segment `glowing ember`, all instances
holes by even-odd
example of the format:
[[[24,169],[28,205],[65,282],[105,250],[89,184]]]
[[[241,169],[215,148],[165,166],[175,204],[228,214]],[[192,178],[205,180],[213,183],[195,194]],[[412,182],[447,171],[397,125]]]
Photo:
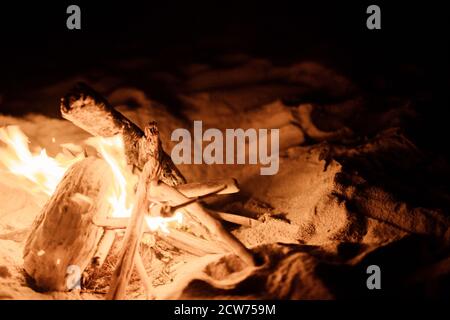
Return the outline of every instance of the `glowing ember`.
[[[6,148],[0,147],[0,162],[15,175],[22,176],[33,182],[39,190],[52,195],[67,169],[76,162],[84,158],[82,153],[70,158],[62,153],[53,158],[47,155],[44,148],[33,154],[28,148],[29,141],[25,134],[16,126],[0,127],[0,140],[6,144]],[[134,188],[138,180],[137,176],[132,173],[126,161],[123,140],[120,135],[108,138],[98,137],[89,138],[85,143],[95,148],[109,165],[112,171],[115,182],[112,186],[107,197],[112,209],[112,217],[129,217],[132,213],[135,195]],[[144,217],[150,230],[155,231],[159,229],[164,232],[169,233],[168,227],[172,222],[182,223],[182,213],[177,211],[173,217]]]

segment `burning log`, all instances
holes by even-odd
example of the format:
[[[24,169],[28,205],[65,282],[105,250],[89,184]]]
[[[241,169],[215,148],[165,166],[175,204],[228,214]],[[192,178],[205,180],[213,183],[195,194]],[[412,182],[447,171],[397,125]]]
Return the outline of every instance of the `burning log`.
[[[61,99],[61,113],[63,117],[84,130],[95,136],[110,137],[114,136],[118,134],[122,134],[128,163],[142,170],[150,156],[154,156],[160,161],[162,169],[160,179],[169,185],[173,186],[185,183],[185,179],[173,163],[170,157],[160,147],[160,154],[156,155],[148,152],[144,133],[140,128],[111,106],[107,100],[93,89],[86,84],[80,83],[71,90],[65,97]]]
[[[148,211],[151,203],[148,196],[149,190],[153,181],[158,178],[161,171],[160,164],[156,158],[150,156],[142,171],[137,188],[136,195],[136,200],[131,217],[130,223],[127,228],[119,259],[115,269],[108,294],[105,299],[112,300],[120,300],[124,298],[126,287],[131,277],[136,257],[138,253],[141,236],[144,230],[144,216]],[[149,129],[147,138],[151,138],[158,135],[153,130]],[[145,283],[146,278],[145,269],[144,267],[144,273],[141,277]],[[138,267],[138,271],[142,273],[142,266]],[[154,145],[155,148],[149,150],[156,151],[158,147]]]
[[[105,216],[110,212],[111,208],[105,195],[112,182],[110,169],[106,161],[93,157],[89,157],[73,165],[66,173],[55,192],[47,203],[34,223],[24,249],[24,269],[34,280],[37,286],[42,290],[65,291],[72,289],[66,285],[68,280],[66,276],[69,268],[77,269],[79,276],[90,262],[97,248],[98,243],[103,233],[103,228],[97,226],[92,223],[93,216]]]

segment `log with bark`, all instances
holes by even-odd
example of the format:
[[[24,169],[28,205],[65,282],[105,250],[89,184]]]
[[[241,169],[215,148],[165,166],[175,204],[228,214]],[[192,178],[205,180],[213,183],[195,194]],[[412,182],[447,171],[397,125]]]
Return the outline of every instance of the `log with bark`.
[[[47,203],[34,223],[24,249],[24,269],[34,280],[37,287],[45,291],[66,291],[72,289],[68,282],[67,274],[70,266],[72,270],[78,270],[79,276],[90,262],[97,249],[98,243],[103,233],[103,228],[99,227],[92,223],[93,216],[105,217],[110,214],[111,208],[107,199],[107,191],[112,182],[112,174],[109,166],[104,160],[93,157],[89,157],[75,164],[68,170],[52,196]]]
[[[129,164],[141,170],[150,157],[155,155],[148,152],[148,147],[144,132],[136,125],[119,112],[113,108],[105,98],[89,86],[83,83],[79,83],[67,94],[61,100],[61,113],[63,117],[84,130],[95,136],[110,137],[119,134],[123,136],[126,155]],[[162,148],[160,154],[156,156],[161,163],[161,180],[171,186],[181,184],[186,182],[184,178],[172,161]]]

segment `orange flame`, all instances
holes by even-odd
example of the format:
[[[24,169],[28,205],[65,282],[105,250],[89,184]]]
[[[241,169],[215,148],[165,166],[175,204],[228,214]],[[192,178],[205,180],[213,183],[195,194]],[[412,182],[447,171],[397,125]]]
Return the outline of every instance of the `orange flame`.
[[[42,191],[51,196],[67,170],[70,166],[84,157],[82,153],[71,158],[62,154],[58,154],[55,158],[49,157],[44,148],[36,153],[32,153],[28,147],[28,139],[18,126],[9,126],[4,128],[0,128],[0,140],[6,144],[6,148],[0,148],[0,162],[4,164],[10,171],[16,175],[25,177],[34,183],[40,191]],[[112,209],[112,217],[129,217],[132,213],[135,195],[134,188],[138,180],[137,176],[133,174],[127,164],[122,136],[118,135],[116,136],[107,138],[101,137],[94,137],[86,140],[86,144],[95,148],[108,164],[111,168],[114,178],[115,183],[111,186],[107,197]],[[177,212],[174,216],[169,218],[161,217],[146,216],[145,220],[150,230],[154,231],[159,230],[163,232],[169,232],[168,226],[173,222],[182,223],[182,216],[181,212]]]
[[[109,165],[112,171],[116,183],[111,188],[108,200],[113,209],[112,214],[113,217],[130,217],[133,207],[132,202],[134,193],[131,189],[135,184],[137,180],[136,176],[132,174],[127,165],[125,156],[123,140],[118,134],[117,136],[107,138],[99,137],[90,138],[86,140],[86,144],[93,146],[100,154]]]
[[[82,153],[74,157],[69,157],[63,154],[59,154],[54,158],[48,156],[45,149],[41,149],[37,152],[32,153],[29,149],[29,141],[25,134],[20,129],[18,126],[9,126],[4,128],[0,128],[0,140],[6,144],[6,148],[0,148],[0,162],[15,175],[22,176],[33,182],[38,190],[50,195],[54,192],[58,184],[66,171],[70,166],[84,157]]]

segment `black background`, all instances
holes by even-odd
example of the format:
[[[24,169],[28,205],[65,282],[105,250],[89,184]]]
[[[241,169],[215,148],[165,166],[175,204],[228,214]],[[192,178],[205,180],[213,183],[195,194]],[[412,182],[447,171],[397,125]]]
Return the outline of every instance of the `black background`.
[[[443,2],[379,1],[272,1],[268,2],[258,1],[83,1],[17,1],[10,3],[1,2],[0,7],[1,70],[0,83],[5,90],[17,88],[36,81],[51,80],[54,75],[71,73],[100,65],[109,59],[140,55],[150,57],[162,57],[171,63],[206,61],[213,55],[219,53],[239,51],[270,58],[281,63],[295,59],[310,58],[321,60],[363,80],[368,79],[375,73],[385,72],[387,78],[401,64],[412,63],[426,69],[428,81],[440,80],[435,84],[448,86],[448,35],[448,17]],[[80,5],[82,12],[82,30],[71,31],[66,28],[66,7],[71,4]],[[382,14],[382,30],[367,30],[366,25],[366,7],[371,4],[379,4]]]

